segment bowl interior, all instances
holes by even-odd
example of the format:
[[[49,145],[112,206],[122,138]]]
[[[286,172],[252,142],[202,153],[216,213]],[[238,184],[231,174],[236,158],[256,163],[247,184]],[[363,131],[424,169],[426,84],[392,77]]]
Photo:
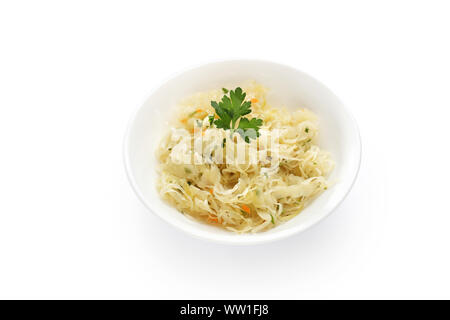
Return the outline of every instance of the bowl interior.
[[[149,209],[168,222],[195,236],[226,243],[245,244],[259,243],[285,237],[306,229],[325,217],[341,202],[350,189],[357,174],[360,160],[360,141],[358,129],[352,117],[339,100],[330,90],[313,78],[306,74],[290,67],[269,62],[248,60],[235,60],[208,64],[189,70],[174,77],[152,93],[132,119],[125,143],[125,158],[128,174],[133,187],[140,198]],[[335,184],[317,198],[296,217],[288,222],[268,231],[260,233],[239,235],[189,219],[161,199],[156,189],[158,163],[155,156],[155,152],[160,140],[168,130],[168,120],[172,117],[177,103],[187,96],[196,92],[209,90],[219,87],[233,87],[253,79],[269,88],[268,101],[274,106],[284,106],[292,110],[299,108],[307,108],[316,113],[319,119],[319,146],[331,152],[336,165],[329,179]]]

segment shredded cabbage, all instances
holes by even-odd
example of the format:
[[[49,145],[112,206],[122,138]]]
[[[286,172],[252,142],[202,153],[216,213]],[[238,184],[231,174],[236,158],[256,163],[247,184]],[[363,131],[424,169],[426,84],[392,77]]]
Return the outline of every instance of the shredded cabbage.
[[[267,89],[254,81],[242,87],[247,94],[247,99],[252,99],[252,115],[264,120],[260,137],[246,144],[238,134],[231,135],[211,124],[210,117],[215,115],[210,101],[219,101],[224,94],[221,89],[196,94],[182,101],[171,130],[161,142],[156,154],[160,163],[160,174],[157,186],[161,196],[180,211],[200,221],[240,233],[265,231],[294,217],[312,200],[330,185],[326,178],[335,165],[329,153],[320,149],[316,144],[318,129],[316,116],[308,109],[300,109],[292,113],[283,108],[276,108],[269,106],[266,100]],[[227,151],[240,149],[246,149],[245,157],[239,161]],[[278,139],[276,143],[271,142],[276,131]],[[194,146],[201,146],[201,150],[197,151]]]

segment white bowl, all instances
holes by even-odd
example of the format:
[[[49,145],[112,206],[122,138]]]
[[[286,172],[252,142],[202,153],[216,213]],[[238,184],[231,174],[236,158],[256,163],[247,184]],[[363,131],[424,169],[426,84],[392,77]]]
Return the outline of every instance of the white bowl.
[[[339,205],[351,189],[359,169],[361,154],[361,144],[358,128],[352,116],[335,95],[325,86],[310,76],[291,67],[271,62],[252,60],[232,60],[207,64],[182,72],[163,84],[152,93],[132,118],[125,140],[124,154],[126,170],[131,184],[135,192],[148,209],[170,224],[196,237],[221,243],[238,244],[258,244],[284,238],[303,231],[307,229],[326,217]],[[174,107],[181,99],[193,93],[223,87],[231,87],[250,80],[255,80],[269,89],[268,100],[275,106],[285,106],[292,109],[303,107],[308,108],[319,116],[319,145],[332,153],[336,166],[329,178],[334,184],[311,203],[297,216],[289,221],[268,231],[254,234],[237,234],[191,220],[163,201],[156,190],[157,170],[158,164],[155,155],[155,151],[161,138],[167,131],[167,120],[173,116]]]

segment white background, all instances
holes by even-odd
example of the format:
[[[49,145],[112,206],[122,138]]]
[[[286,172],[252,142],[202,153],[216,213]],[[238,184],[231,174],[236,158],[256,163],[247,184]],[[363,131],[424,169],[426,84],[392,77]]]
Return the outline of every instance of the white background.
[[[450,124],[450,11],[448,1],[189,1],[0,1],[0,298],[396,298],[450,298],[450,212],[449,208]],[[254,247],[232,247],[195,240],[168,225],[144,208],[132,191],[126,179],[122,162],[122,141],[130,115],[152,89],[174,73],[196,64],[226,58],[259,58],[284,63],[311,74],[332,89],[352,111],[360,126],[363,145],[363,158],[360,174],[352,192],[335,213],[311,230],[283,241]]]

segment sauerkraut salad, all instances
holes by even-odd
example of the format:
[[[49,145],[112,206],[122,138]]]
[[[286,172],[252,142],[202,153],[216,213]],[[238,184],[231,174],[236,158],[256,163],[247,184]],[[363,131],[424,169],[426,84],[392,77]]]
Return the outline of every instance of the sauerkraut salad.
[[[170,131],[162,140],[157,151],[157,157],[160,163],[160,173],[157,187],[161,196],[182,213],[197,220],[238,233],[266,231],[298,215],[307,204],[329,187],[327,177],[335,165],[329,154],[317,146],[318,125],[316,116],[309,110],[301,108],[293,112],[269,105],[266,99],[267,89],[255,81],[232,90],[224,88],[195,94],[182,101],[171,125]]]

